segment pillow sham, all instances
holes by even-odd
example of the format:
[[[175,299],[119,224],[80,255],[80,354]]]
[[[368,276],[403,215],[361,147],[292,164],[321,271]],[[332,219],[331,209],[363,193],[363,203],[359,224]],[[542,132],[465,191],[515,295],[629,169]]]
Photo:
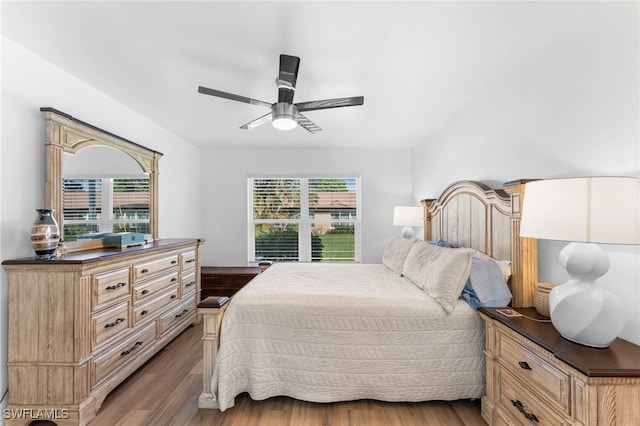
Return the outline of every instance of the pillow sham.
[[[403,266],[402,274],[438,302],[447,313],[451,313],[465,285],[470,273],[472,252],[464,248],[453,249],[436,246],[419,240],[411,248]]]
[[[410,239],[396,236],[388,243],[383,253],[382,260],[383,264],[396,273],[401,274],[407,256],[411,248],[417,240],[415,239]]]
[[[473,255],[470,274],[460,297],[468,303],[474,309],[481,307],[504,307],[508,305],[512,299],[512,295],[508,287],[502,271],[500,269],[498,263],[492,259],[481,258]]]
[[[479,250],[475,249],[469,249],[473,251],[473,256],[484,259],[490,260],[496,263],[500,270],[503,276],[505,281],[508,282],[512,274],[511,266],[511,262],[506,260],[498,260]]]

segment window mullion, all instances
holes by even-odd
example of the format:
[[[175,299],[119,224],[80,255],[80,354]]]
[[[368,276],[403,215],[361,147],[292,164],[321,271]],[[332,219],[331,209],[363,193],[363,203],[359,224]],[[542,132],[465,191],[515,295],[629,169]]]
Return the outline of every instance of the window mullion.
[[[113,179],[108,178],[104,178],[102,181],[102,193],[101,216],[98,222],[100,232],[112,232],[113,210]]]
[[[298,236],[299,242],[299,260],[302,261],[307,262],[311,261],[312,250],[311,249],[311,227],[309,215],[309,184],[308,179],[302,178],[300,181],[300,213],[299,232]]]

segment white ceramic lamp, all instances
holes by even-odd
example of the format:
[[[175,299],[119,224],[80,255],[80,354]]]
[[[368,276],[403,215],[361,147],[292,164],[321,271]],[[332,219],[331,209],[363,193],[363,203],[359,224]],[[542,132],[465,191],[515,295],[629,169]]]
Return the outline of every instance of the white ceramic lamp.
[[[424,226],[423,211],[422,207],[404,206],[396,206],[394,209],[393,226],[403,226],[402,234],[404,238],[412,238],[414,234],[413,226]]]
[[[620,334],[626,322],[621,303],[617,296],[596,281],[609,270],[609,257],[597,244],[640,244],[639,194],[640,190],[639,179],[631,177],[587,177],[534,181],[526,183],[520,232],[520,236],[543,239],[571,241],[560,253],[559,258],[570,278],[566,283],[556,286],[549,295],[549,306],[552,323],[561,335],[571,341],[593,347],[607,347]]]

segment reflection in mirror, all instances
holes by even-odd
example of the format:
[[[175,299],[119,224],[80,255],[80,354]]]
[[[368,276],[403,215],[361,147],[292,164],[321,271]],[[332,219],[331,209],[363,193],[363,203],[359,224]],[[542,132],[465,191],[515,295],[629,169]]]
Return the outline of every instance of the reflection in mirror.
[[[62,203],[62,213],[64,226],[63,233],[66,242],[85,239],[94,233],[129,232],[150,233],[150,218],[151,200],[149,174],[143,172],[140,166],[133,158],[119,150],[105,146],[95,145],[79,150],[76,154],[64,153],[63,158],[64,169],[63,174]]]

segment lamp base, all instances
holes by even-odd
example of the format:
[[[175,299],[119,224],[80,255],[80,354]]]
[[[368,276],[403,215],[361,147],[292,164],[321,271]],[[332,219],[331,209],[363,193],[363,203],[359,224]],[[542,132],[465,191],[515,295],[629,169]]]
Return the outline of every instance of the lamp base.
[[[406,226],[405,226],[402,231],[402,236],[409,239],[413,238],[414,234],[414,231],[412,227]]]
[[[591,347],[606,348],[620,333],[624,327],[623,307],[616,295],[601,286],[596,280],[607,272],[609,265],[609,260],[607,255],[598,245],[585,243],[570,243],[560,253],[560,261],[570,275],[570,280],[563,284],[556,286],[549,294],[549,305],[551,320],[554,326],[563,337],[571,341]]]

